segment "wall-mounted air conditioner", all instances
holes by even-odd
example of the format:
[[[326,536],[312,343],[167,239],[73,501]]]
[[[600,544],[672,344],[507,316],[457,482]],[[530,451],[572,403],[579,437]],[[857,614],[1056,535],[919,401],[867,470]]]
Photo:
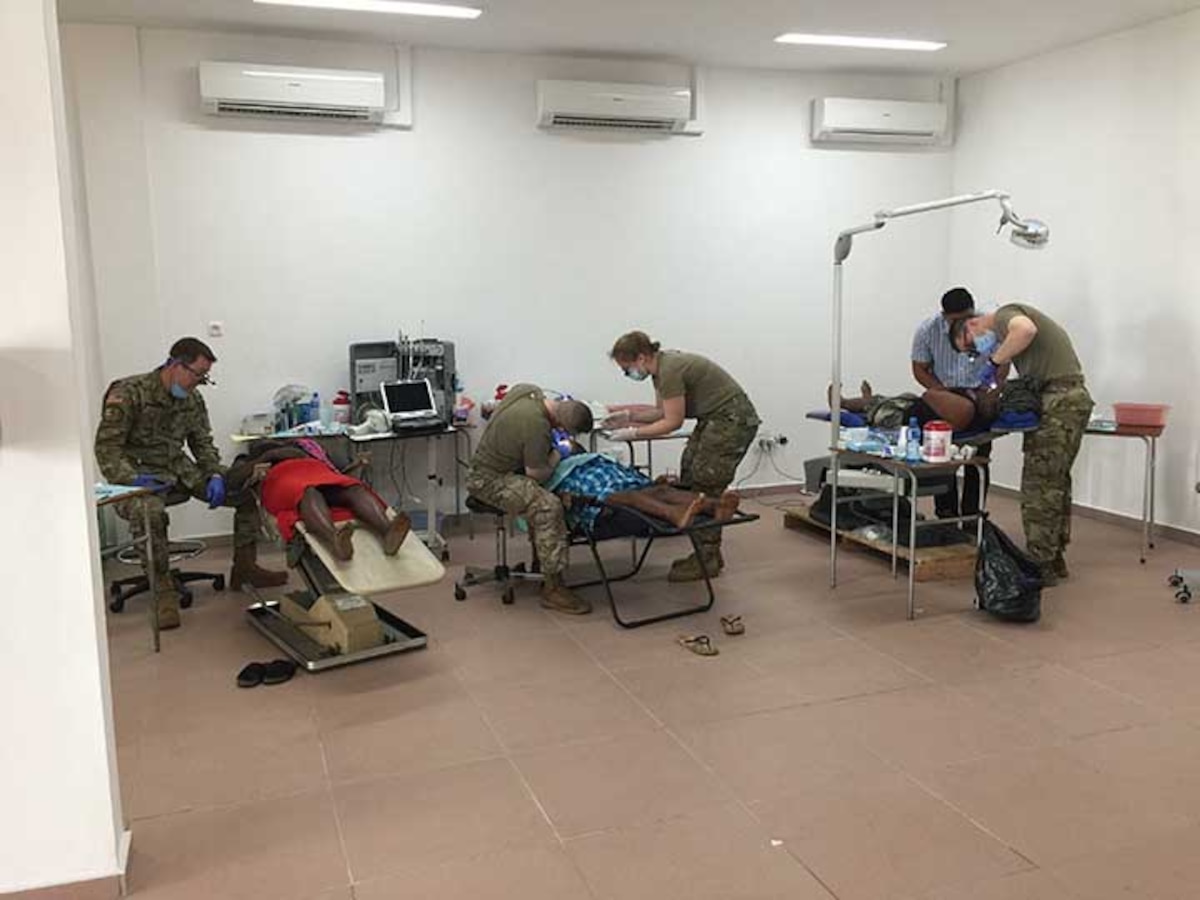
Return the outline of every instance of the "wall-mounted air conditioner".
[[[329,120],[378,124],[383,121],[386,110],[384,76],[381,72],[322,69],[230,62],[201,62],[199,68],[200,93],[204,110],[210,114]]]
[[[671,86],[625,83],[602,83],[556,80],[542,80],[537,82],[538,125],[544,128],[579,128],[671,133],[683,132],[692,118],[692,89],[687,86]]]
[[[813,143],[881,143],[904,144],[937,144],[946,137],[949,124],[949,109],[946,103],[840,98],[820,98],[813,101],[811,135]]]

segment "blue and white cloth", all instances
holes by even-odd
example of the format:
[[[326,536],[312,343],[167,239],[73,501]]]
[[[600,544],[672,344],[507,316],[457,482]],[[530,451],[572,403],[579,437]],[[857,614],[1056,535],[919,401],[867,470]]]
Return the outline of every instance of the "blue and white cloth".
[[[614,493],[645,488],[652,484],[651,479],[637,470],[622,465],[602,454],[586,453],[570,457],[561,461],[545,487],[552,492],[565,492],[592,498],[601,501],[605,500]],[[572,529],[580,527],[591,531],[602,508],[601,504],[589,504],[567,512],[568,524]]]
[[[942,314],[937,314],[921,323],[914,336],[911,357],[913,362],[931,364],[934,376],[948,388],[976,388],[982,383],[982,371],[988,361],[985,355],[973,360],[969,354],[959,352],[954,346],[950,337],[950,323]]]

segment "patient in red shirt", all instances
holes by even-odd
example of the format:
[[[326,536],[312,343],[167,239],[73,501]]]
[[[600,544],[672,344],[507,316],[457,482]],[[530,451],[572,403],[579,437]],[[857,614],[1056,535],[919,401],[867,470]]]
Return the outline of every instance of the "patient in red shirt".
[[[385,502],[363,482],[339,470],[318,442],[304,438],[293,441],[263,440],[254,442],[232,465],[226,479],[231,490],[259,484],[262,507],[272,515],[285,542],[292,540],[297,522],[303,522],[307,531],[323,543],[337,560],[348,561],[353,557],[352,533],[355,523],[378,536],[385,554],[391,556],[397,553],[411,529],[411,522],[403,512],[391,512]]]

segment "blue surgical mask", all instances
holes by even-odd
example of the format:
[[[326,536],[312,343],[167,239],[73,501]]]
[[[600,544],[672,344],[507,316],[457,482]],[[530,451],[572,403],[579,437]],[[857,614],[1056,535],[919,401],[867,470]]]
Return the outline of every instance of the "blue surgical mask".
[[[644,370],[636,368],[623,369],[626,377],[638,382],[644,381],[649,377],[649,373]]]
[[[181,400],[187,399],[188,393],[182,386],[176,383],[172,383],[170,387],[170,393],[172,397]]]
[[[981,356],[989,356],[995,349],[999,343],[998,339],[994,331],[990,330],[975,337],[973,343],[975,353]]]

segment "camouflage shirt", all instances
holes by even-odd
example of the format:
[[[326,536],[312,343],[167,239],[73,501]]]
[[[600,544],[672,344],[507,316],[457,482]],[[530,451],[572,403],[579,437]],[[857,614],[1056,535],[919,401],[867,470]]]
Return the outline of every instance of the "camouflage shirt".
[[[114,381],[106,391],[101,420],[95,438],[94,449],[97,461],[104,476],[110,483],[129,484],[137,474],[152,474],[166,477],[192,490],[201,489],[210,477],[224,471],[213,439],[206,406],[199,392],[194,390],[183,400],[174,398],[162,384],[159,368],[151,372]]]

